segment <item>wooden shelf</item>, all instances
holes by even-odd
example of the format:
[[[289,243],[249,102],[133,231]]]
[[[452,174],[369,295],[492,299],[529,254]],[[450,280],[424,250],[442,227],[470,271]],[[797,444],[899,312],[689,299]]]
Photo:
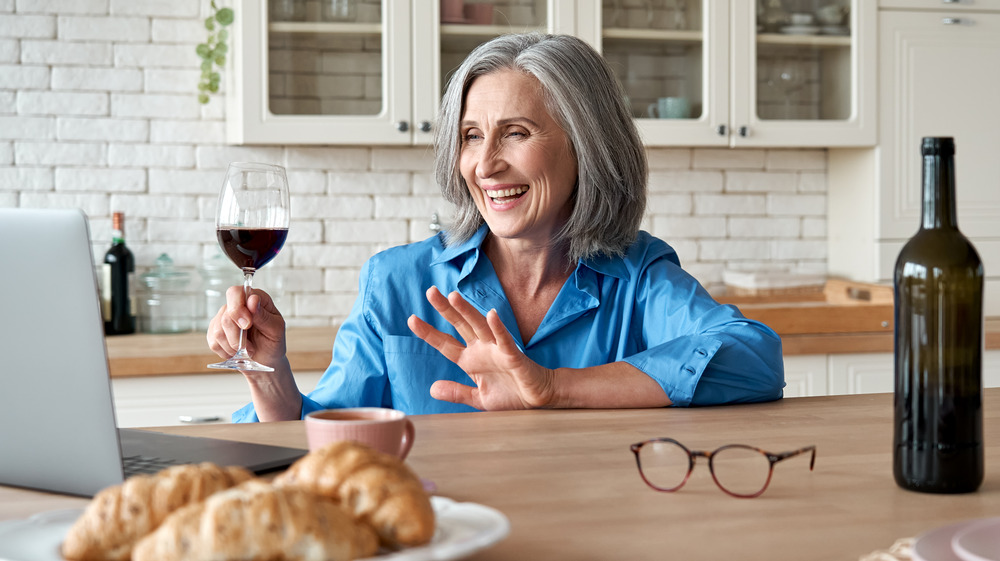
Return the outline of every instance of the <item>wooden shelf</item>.
[[[379,23],[333,22],[275,22],[268,25],[268,30],[272,32],[299,34],[333,34],[356,35],[381,35],[383,26]]]
[[[527,27],[517,27],[506,25],[455,24],[441,24],[440,29],[440,33],[442,37],[465,37],[490,38],[513,32],[545,32],[544,28],[535,26]]]
[[[688,43],[699,43],[703,41],[703,33],[699,30],[672,30],[650,29],[620,28],[605,28],[602,32],[603,39],[608,39],[634,41],[654,41]]]
[[[852,36],[816,35],[771,34],[757,34],[757,40],[758,44],[802,46],[824,48],[835,48],[845,47],[850,48]]]
[[[703,33],[699,30],[668,30],[624,28],[605,28],[602,33],[604,39],[628,41],[648,41],[686,43],[701,43],[704,38]],[[823,48],[846,47],[851,47],[851,36],[814,35],[772,34],[763,33],[757,35],[757,44],[806,46]]]

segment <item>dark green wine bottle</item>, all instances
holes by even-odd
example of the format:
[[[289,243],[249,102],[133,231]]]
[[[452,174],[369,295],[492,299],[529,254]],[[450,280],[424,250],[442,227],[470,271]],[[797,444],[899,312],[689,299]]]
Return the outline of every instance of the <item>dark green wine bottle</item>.
[[[898,485],[909,490],[937,493],[959,493],[975,491],[982,482],[984,471],[982,432],[983,265],[975,249],[958,228],[955,196],[954,141],[946,137],[925,137],[921,147],[923,163],[922,221],[919,231],[905,244],[898,257],[894,272],[895,318],[894,361],[895,365],[894,424],[894,476]]]

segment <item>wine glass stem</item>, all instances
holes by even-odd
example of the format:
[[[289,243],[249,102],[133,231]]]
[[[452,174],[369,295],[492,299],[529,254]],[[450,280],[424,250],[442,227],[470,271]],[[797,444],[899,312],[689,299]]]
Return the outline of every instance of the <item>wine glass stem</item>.
[[[245,302],[247,302],[252,292],[252,281],[254,270],[250,269],[244,269],[244,286]],[[245,349],[245,330],[241,328],[240,333],[238,349],[237,348],[236,356],[248,358],[248,354]]]

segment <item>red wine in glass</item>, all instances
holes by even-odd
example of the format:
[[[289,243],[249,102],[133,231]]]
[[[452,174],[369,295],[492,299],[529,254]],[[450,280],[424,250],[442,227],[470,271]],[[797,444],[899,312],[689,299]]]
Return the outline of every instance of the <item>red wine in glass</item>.
[[[288,232],[288,228],[261,228],[219,227],[217,231],[218,242],[224,252],[236,266],[244,270],[249,269],[256,270],[271,261],[278,254],[284,243]]]

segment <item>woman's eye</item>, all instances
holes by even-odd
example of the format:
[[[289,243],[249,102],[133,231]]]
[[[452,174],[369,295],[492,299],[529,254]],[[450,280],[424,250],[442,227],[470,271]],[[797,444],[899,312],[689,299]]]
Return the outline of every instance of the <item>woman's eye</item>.
[[[467,142],[476,141],[480,139],[480,134],[473,132],[466,132],[462,137],[463,142]]]

